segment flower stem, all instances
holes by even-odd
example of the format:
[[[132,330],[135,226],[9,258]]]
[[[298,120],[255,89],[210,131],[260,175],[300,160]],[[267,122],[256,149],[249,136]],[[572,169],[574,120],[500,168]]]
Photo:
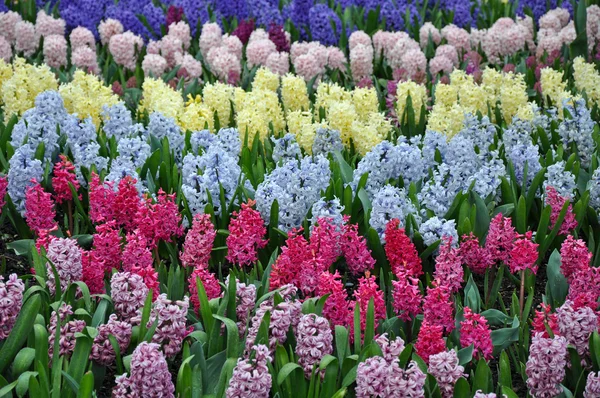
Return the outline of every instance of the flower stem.
[[[522,270],[521,273],[520,295],[519,303],[520,305],[520,315],[522,318],[524,306],[524,302],[525,282],[525,270]]]

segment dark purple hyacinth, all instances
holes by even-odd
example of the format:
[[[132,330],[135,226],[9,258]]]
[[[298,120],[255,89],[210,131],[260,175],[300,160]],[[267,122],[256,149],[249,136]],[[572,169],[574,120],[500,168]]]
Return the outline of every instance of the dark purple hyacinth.
[[[166,21],[166,25],[167,27],[171,25],[173,23],[177,23],[181,21],[183,17],[183,9],[184,8],[171,5],[170,5],[167,11]]]
[[[251,19],[247,20],[242,20],[238,25],[231,35],[237,36],[244,45],[247,43],[251,35],[255,28],[255,24],[254,20]]]
[[[277,51],[282,52],[282,51],[286,52],[290,52],[290,44],[287,39],[284,31],[281,25],[272,24],[269,29],[268,33],[269,35],[269,39],[277,46]]]

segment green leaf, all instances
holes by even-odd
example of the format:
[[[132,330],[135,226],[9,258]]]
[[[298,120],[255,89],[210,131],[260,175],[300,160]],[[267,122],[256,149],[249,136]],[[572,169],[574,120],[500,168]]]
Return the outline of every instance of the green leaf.
[[[500,354],[499,363],[499,385],[507,387],[512,387],[512,380],[510,362],[508,355],[505,350]]]
[[[473,344],[472,344],[467,347],[459,350],[457,354],[459,360],[459,364],[464,366],[465,365],[471,361],[473,357],[473,352],[474,348]]]
[[[475,283],[471,274],[465,288],[464,295],[465,293],[464,304],[465,306],[470,308],[473,312],[478,313],[481,307],[481,299],[479,291]]]
[[[301,373],[303,378],[304,376],[304,372],[301,366],[296,363],[292,362],[289,362],[282,367],[277,376],[277,384],[280,386],[285,382],[290,375],[297,371],[300,375]]]
[[[512,326],[509,328],[504,328],[491,331],[492,342],[494,346],[494,351],[499,352],[505,349],[514,342],[519,341],[519,333],[520,329],[519,326],[520,324],[518,319],[515,315]]]
[[[460,377],[455,384],[453,396],[456,398],[460,398],[469,397],[471,396],[471,391],[470,386],[467,380],[463,377]]]
[[[21,309],[11,332],[0,350],[0,373],[3,373],[6,368],[14,358],[16,354],[26,341],[32,330],[41,305],[41,297],[38,295],[34,295],[28,300],[24,304]]]
[[[496,309],[488,309],[480,314],[485,317],[489,324],[495,326],[504,326],[513,319],[501,311]]]
[[[480,390],[485,393],[493,392],[491,387],[492,381],[492,377],[490,369],[487,363],[484,359],[480,359],[477,365],[473,382],[473,391],[477,391]]]
[[[552,306],[557,307],[563,304],[567,296],[569,287],[566,279],[561,272],[561,260],[560,253],[555,248],[550,257],[546,268],[547,278],[547,288],[550,293],[554,302]]]
[[[227,331],[227,341],[226,354],[228,358],[232,358],[237,359],[239,356],[238,352],[238,348],[239,334],[237,325],[234,321],[226,317],[217,315],[213,315],[214,318],[224,323],[226,327]]]
[[[88,398],[92,397],[92,393],[94,388],[94,377],[93,372],[89,371],[84,374],[81,381],[77,395],[77,398]]]
[[[19,351],[14,360],[12,366],[12,374],[13,378],[17,377],[26,371],[29,370],[35,358],[35,349],[26,347]]]

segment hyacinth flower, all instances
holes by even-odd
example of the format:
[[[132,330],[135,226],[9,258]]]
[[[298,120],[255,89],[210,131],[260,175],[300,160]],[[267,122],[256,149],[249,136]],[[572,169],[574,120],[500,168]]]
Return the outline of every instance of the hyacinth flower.
[[[7,193],[8,181],[6,177],[0,176],[0,215],[2,215],[2,210],[6,203],[5,198]]]
[[[229,234],[226,241],[228,252],[226,259],[232,263],[241,266],[253,264],[258,260],[258,250],[264,248],[268,242],[264,237],[267,231],[262,218],[259,212],[252,208],[255,204],[255,201],[249,199],[248,203],[242,203],[242,209],[238,212],[233,212],[229,227]]]
[[[63,155],[59,155],[60,161],[55,164],[53,172],[52,185],[54,192],[54,198],[57,204],[66,203],[69,226],[69,231],[73,231],[73,213],[72,204],[73,195],[71,188],[76,192],[79,190],[80,185],[75,172],[75,166]]]
[[[30,182],[34,185],[28,187],[25,196],[25,218],[30,229],[37,235],[43,230],[51,230],[57,227],[57,222],[55,221],[56,215],[53,202],[50,193],[46,192],[42,186],[34,179]]]

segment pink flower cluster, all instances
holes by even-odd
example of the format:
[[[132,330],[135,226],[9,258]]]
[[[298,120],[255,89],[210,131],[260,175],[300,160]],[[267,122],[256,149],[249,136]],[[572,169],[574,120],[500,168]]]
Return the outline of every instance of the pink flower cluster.
[[[247,284],[236,281],[236,314],[238,330],[241,338],[244,336],[247,326],[251,311],[253,310],[255,305],[257,292],[256,290],[256,286],[252,284]]]
[[[423,298],[418,285],[418,279],[404,274],[398,275],[398,281],[392,281],[393,288],[392,297],[394,310],[401,320],[407,322],[420,313],[421,313],[421,305]]]
[[[562,244],[560,249],[561,265],[561,272],[565,277],[569,283],[572,283],[579,272],[590,267],[593,255],[588,249],[586,243],[581,239],[576,239],[570,234]]]
[[[453,398],[454,386],[458,379],[462,377],[466,377],[463,366],[459,365],[459,360],[456,351],[454,350],[440,352],[429,357],[428,373],[435,377],[443,398]]]
[[[404,228],[398,228],[400,221],[397,219],[392,219],[387,223],[385,233],[386,240],[385,249],[386,255],[393,273],[397,276],[404,274],[410,277],[418,278],[423,273],[421,261],[417,249],[406,234]]]
[[[120,319],[129,322],[137,315],[138,311],[143,307],[149,291],[141,276],[125,272],[114,273],[111,279],[111,296],[116,313]]]
[[[338,48],[333,46],[327,47],[317,42],[294,42],[291,47],[290,54],[290,58],[291,62],[294,66],[295,73],[307,82],[315,78],[315,84],[319,81],[321,76],[325,73],[327,69],[344,71],[347,61],[343,52]]]
[[[349,38],[350,58],[350,67],[353,79],[356,83],[364,78],[370,78],[373,73],[373,65],[374,51],[371,39],[367,34],[359,30],[352,33]]]
[[[73,315],[72,307],[63,302],[57,311],[52,312],[48,328],[49,336],[48,347],[50,360],[53,355],[57,328],[60,328],[60,335],[58,344],[59,350],[59,355],[64,356],[70,356],[75,348],[76,338],[75,334],[83,331],[86,326],[85,320],[73,320],[67,321],[68,317]]]
[[[460,332],[460,343],[463,348],[473,345],[476,358],[477,357],[482,357],[489,361],[493,356],[493,348],[491,336],[491,331],[485,317],[472,311],[469,307],[464,307],[464,311],[463,313],[464,319],[461,323]]]
[[[391,32],[379,31],[373,37],[373,42],[376,56],[379,57],[382,53],[384,58],[390,66],[394,72],[401,71],[403,76],[408,79],[419,81],[425,76],[427,64],[427,59],[420,47],[419,43],[414,40],[405,32]]]
[[[455,293],[459,291],[464,281],[464,271],[462,266],[462,262],[459,249],[452,247],[452,238],[443,237],[441,246],[436,261],[434,275],[435,280],[438,285],[443,286],[448,289],[451,293]]]
[[[91,359],[102,365],[107,366],[114,362],[116,355],[115,351],[109,339],[109,335],[114,336],[118,343],[121,354],[124,353],[129,345],[132,332],[132,327],[129,323],[117,320],[117,314],[111,314],[107,323],[97,326],[98,334],[95,338],[91,349],[90,358]]]
[[[473,272],[477,274],[484,274],[487,269],[493,266],[493,262],[491,258],[490,253],[486,248],[480,246],[478,238],[471,232],[470,234],[462,237],[462,241],[459,247],[459,255],[463,263]]]
[[[43,230],[51,230],[57,226],[55,219],[56,215],[53,202],[50,193],[45,192],[44,188],[35,179],[31,181],[34,184],[27,187],[25,199],[25,218],[30,229],[39,235],[39,232]]]
[[[587,377],[585,390],[583,394],[584,398],[592,398],[600,396],[600,374],[597,372],[590,372]]]
[[[532,334],[538,333],[542,333],[543,337],[547,338],[550,337],[548,333],[547,328],[551,330],[554,335],[558,335],[559,331],[557,315],[555,313],[551,313],[551,309],[550,305],[541,302],[540,306],[540,310],[536,310],[534,318],[532,321]]]
[[[175,202],[175,194],[167,195],[162,189],[159,189],[156,203],[153,203],[151,199],[146,196],[144,204],[140,206],[136,215],[137,227],[147,239],[149,248],[154,249],[160,241],[170,242],[172,238],[183,235],[183,228],[180,224],[182,219],[179,211],[178,206]]]
[[[533,43],[533,26],[531,30],[527,26],[528,21],[532,22],[530,17],[524,20],[520,20],[516,22],[513,19],[504,17],[497,20],[492,27],[486,31],[481,43],[483,51],[485,52],[490,62],[497,63],[501,61],[504,57],[513,55],[520,50],[524,50],[528,44]],[[532,51],[534,48],[530,48]]]
[[[123,227],[128,231],[133,231],[137,228],[138,224],[136,216],[141,205],[141,201],[136,186],[136,180],[128,176],[120,180],[116,190],[112,182],[103,183],[96,173],[92,173],[92,178],[89,188],[89,199],[90,205],[89,214],[91,221],[97,224],[115,220],[119,226]]]
[[[268,347],[263,344],[252,346],[253,360],[250,356],[244,359],[239,358],[231,378],[226,393],[226,398],[240,398],[245,397],[268,398],[271,388],[272,378],[267,364],[271,362],[272,358]]]
[[[296,346],[296,353],[299,357],[298,363],[303,367],[306,377],[310,378],[313,371],[313,367],[319,364],[324,356],[333,352],[333,335],[328,320],[315,314],[306,314],[301,317],[297,327],[296,336],[297,345]]]
[[[137,63],[137,56],[142,50],[144,43],[142,38],[129,31],[123,33],[111,34],[109,41],[109,50],[115,62],[120,65],[131,71],[135,70]]]
[[[127,241],[122,254],[122,260],[123,270],[130,273],[140,275],[143,279],[148,289],[152,289],[155,298],[157,297],[159,288],[158,275],[153,266],[153,258],[151,250],[149,249],[146,237],[142,235],[138,229],[131,233],[127,234],[126,241]]]
[[[60,161],[56,163],[53,172],[52,185],[54,192],[54,196],[56,203],[60,204],[72,200],[73,196],[69,184],[71,184],[76,192],[77,192],[80,186],[75,173],[75,166],[63,155],[59,155]]]
[[[536,275],[538,267],[536,263],[538,259],[538,253],[537,249],[539,244],[533,242],[532,237],[532,231],[528,231],[525,235],[517,235],[517,239],[514,241],[513,246],[509,253],[509,260],[507,264],[512,274],[522,271],[529,270]]]
[[[443,286],[428,287],[426,296],[423,305],[423,317],[424,321],[432,325],[439,325],[448,333],[454,330],[454,308],[451,291],[447,287]]]
[[[148,397],[156,398],[160,397],[167,398],[174,398],[174,387],[168,367],[168,363],[163,355],[159,350],[159,346],[153,343],[141,342],[134,351],[131,358],[130,375],[124,374],[116,378],[116,385],[113,390],[113,398]]]
[[[2,214],[2,210],[6,203],[5,199],[7,191],[8,183],[8,181],[6,177],[4,177],[0,176],[0,215]]]
[[[252,199],[247,203],[242,203],[242,209],[238,212],[233,212],[229,227],[229,234],[226,241],[228,252],[226,259],[232,263],[241,266],[254,264],[258,259],[258,250],[264,248],[268,242],[264,237],[266,233],[266,228],[263,220],[259,212],[252,208],[255,203]]]
[[[70,283],[82,280],[82,254],[76,240],[68,238],[55,238],[48,244],[47,257],[51,262],[55,269],[60,279],[60,288],[63,293]],[[55,294],[56,284],[53,268],[50,263],[46,263],[47,279],[46,283],[51,292]]]
[[[550,219],[551,222],[549,226],[550,230],[554,227],[565,204],[569,199],[559,195],[555,188],[551,186],[546,186],[546,196],[545,200],[547,205],[551,206],[552,209]],[[564,236],[568,234],[577,227],[577,222],[575,218],[575,215],[572,210],[572,204],[569,204],[563,221],[559,229],[559,234]]]
[[[570,21],[570,16],[569,11],[563,8],[557,8],[549,11],[539,19],[539,30],[537,36],[538,45],[536,51],[536,55],[539,60],[546,54],[550,54],[556,51],[560,51],[563,45],[569,45],[574,41],[577,35],[573,21]]]
[[[429,363],[431,356],[446,351],[446,344],[443,338],[444,327],[440,325],[431,323],[425,320],[424,320],[421,326],[415,346],[417,354],[427,363]]]
[[[64,36],[56,34],[52,34],[45,37],[43,42],[43,46],[44,62],[49,66],[53,68],[57,68],[66,67],[68,63],[67,56],[67,42]]]
[[[358,288],[354,293],[355,301],[355,305],[359,305],[360,311],[361,330],[364,331],[366,328],[367,314],[370,301],[373,300],[375,326],[379,321],[385,319],[386,315],[386,309],[383,291],[380,290],[375,280],[375,276],[370,276],[368,272],[364,277],[360,278]]]
[[[541,333],[536,333],[533,337],[528,360],[526,364],[527,386],[532,396],[539,397],[553,397],[559,395],[562,391],[561,384],[565,375],[565,367],[567,363],[567,340],[561,336],[556,336],[553,338],[544,338]]]
[[[25,288],[23,281],[17,277],[14,273],[9,275],[8,280],[4,283],[4,277],[0,276],[0,340],[6,339],[10,333],[15,323],[22,306],[24,288]]]
[[[589,306],[579,306],[568,299],[562,306],[557,309],[557,318],[560,335],[565,337],[568,343],[576,347],[578,354],[584,359],[589,350],[589,338],[591,333],[598,330],[598,318],[594,311]]]
[[[331,322],[332,326],[338,325],[345,326],[349,324],[352,316],[352,312],[348,298],[348,295],[337,270],[335,273],[325,272],[320,275],[316,293],[319,296],[329,295],[324,305],[323,311],[323,315]]]
[[[221,81],[232,84],[236,84],[240,79],[242,67],[241,66],[243,44],[237,36],[233,36],[223,35],[220,26],[215,23],[209,23],[203,25],[199,43],[201,52],[214,75],[218,77]],[[269,41],[274,47],[275,45]]]

